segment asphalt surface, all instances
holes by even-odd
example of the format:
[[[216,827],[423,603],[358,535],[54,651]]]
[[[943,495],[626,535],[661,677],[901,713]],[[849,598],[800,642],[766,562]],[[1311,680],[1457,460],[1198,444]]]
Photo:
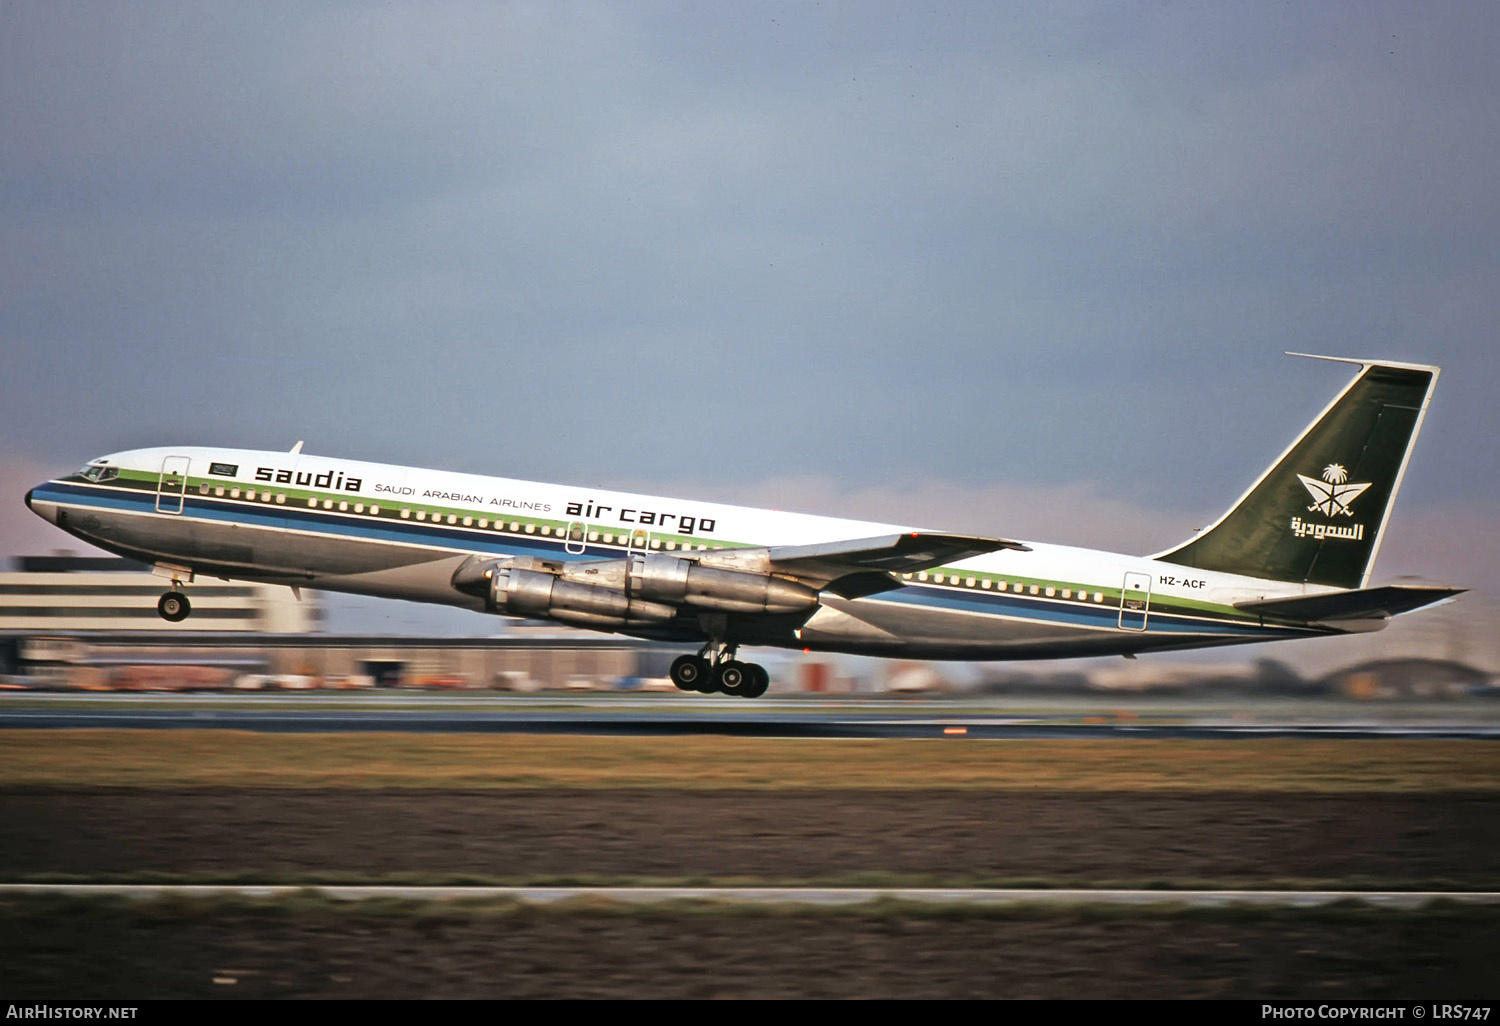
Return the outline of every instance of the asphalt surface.
[[[1500,892],[1297,890],[1041,889],[941,888],[716,887],[423,886],[407,885],[248,885],[0,884],[0,894],[55,894],[77,896],[112,895],[145,900],[172,895],[199,897],[230,895],[251,898],[277,898],[313,892],[334,900],[353,901],[387,898],[432,901],[507,899],[535,905],[580,900],[641,904],[680,901],[702,901],[735,904],[837,906],[883,901],[990,906],[1033,904],[1066,905],[1167,905],[1197,907],[1251,906],[1308,908],[1338,903],[1358,903],[1374,907],[1410,910],[1435,902],[1469,905],[1500,905]]]
[[[391,732],[561,734],[611,736],[715,735],[780,738],[903,738],[1042,739],[1133,738],[1239,739],[1272,737],[1500,739],[1500,723],[1452,712],[1446,717],[1374,717],[1365,709],[1322,706],[1312,712],[1268,704],[1251,716],[1190,707],[1127,715],[1105,710],[1021,711],[978,702],[927,700],[917,706],[889,700],[728,699],[722,696],[630,695],[524,696],[413,694],[322,695],[318,694],[202,695],[102,694],[41,695],[35,693],[0,696],[0,729],[220,729],[280,733]]]

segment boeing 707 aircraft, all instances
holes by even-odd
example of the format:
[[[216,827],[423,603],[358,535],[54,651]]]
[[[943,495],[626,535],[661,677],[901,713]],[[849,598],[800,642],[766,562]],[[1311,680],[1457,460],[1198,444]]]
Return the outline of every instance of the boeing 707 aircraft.
[[[909,658],[982,660],[1117,655],[1370,631],[1391,617],[1460,593],[1444,586],[1369,585],[1372,565],[1439,372],[1436,366],[1342,359],[1359,367],[1354,378],[1228,512],[1188,541],[1148,557],[645,495],[351,461],[291,452],[179,446],[117,452],[31,490],[25,500],[33,511],[71,534],[119,555],[147,562],[170,584],[157,605],[161,617],[177,623],[191,614],[188,587],[201,575],[432,602],[681,644],[696,649],[673,662],[670,677],[682,690],[756,697],[768,688],[766,670],[736,657],[740,646],[759,645]]]

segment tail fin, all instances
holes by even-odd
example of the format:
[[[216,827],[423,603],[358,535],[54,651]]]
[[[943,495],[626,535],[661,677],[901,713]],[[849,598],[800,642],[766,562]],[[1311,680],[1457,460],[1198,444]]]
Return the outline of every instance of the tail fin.
[[[1360,373],[1225,515],[1190,541],[1154,558],[1187,566],[1280,581],[1353,588],[1365,585],[1439,372],[1435,366],[1317,357],[1360,365]]]

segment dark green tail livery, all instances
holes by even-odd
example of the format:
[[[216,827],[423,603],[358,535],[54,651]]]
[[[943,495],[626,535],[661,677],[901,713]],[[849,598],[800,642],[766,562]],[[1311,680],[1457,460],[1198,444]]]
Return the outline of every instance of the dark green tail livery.
[[[1364,586],[1438,374],[1438,367],[1380,362],[1342,361],[1361,364],[1360,373],[1229,512],[1191,541],[1155,558],[1198,568],[1287,582],[1355,588]]]

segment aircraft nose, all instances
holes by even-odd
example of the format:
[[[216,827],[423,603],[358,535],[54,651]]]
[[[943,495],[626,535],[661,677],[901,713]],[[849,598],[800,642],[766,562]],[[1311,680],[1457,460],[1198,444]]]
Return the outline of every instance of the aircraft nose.
[[[37,489],[33,488],[26,493],[25,502],[28,508],[41,517],[49,522],[56,524],[57,520],[57,508],[55,503],[49,502],[44,499],[39,499],[34,496]]]

